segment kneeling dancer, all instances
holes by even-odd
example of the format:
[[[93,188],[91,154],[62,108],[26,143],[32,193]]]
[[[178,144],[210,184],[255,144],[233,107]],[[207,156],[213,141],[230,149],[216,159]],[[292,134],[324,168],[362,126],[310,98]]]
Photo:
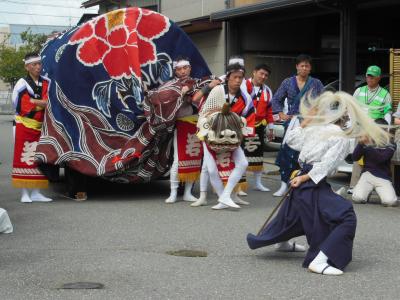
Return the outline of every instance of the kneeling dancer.
[[[312,102],[308,108],[302,103],[301,110],[302,115],[306,117],[300,126],[288,134],[287,142],[289,146],[300,152],[299,159],[301,170],[292,180],[290,193],[283,203],[277,215],[257,236],[249,234],[247,240],[249,247],[253,249],[286,241],[297,236],[306,235],[309,248],[302,266],[313,272],[328,275],[342,275],[344,269],[352,259],[352,250],[356,227],[356,216],[351,202],[333,192],[325,178],[337,169],[336,168],[349,152],[350,148],[350,138],[362,134],[366,134],[378,145],[383,145],[389,142],[388,134],[371,121],[368,117],[357,105],[353,98],[348,94],[341,92],[335,94],[327,92]],[[349,118],[358,122],[346,122]]]

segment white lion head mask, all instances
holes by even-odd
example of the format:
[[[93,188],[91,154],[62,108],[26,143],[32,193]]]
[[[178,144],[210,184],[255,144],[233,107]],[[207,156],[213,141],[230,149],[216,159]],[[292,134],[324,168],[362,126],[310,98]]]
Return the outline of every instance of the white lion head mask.
[[[199,130],[197,135],[199,139],[204,140],[211,149],[217,152],[232,151],[241,145],[244,134],[245,134],[246,120],[240,117],[235,113],[230,111],[230,106],[225,99],[225,94],[223,86],[220,85],[214,88],[213,88],[205,102],[199,113],[199,118],[197,126]]]

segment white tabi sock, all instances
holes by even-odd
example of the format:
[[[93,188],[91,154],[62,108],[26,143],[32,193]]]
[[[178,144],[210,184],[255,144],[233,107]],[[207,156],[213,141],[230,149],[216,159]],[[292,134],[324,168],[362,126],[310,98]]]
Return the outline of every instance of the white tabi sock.
[[[345,187],[343,187],[339,188],[336,192],[335,190],[335,193],[343,197],[344,198],[346,198],[347,192]]]
[[[304,252],[306,251],[306,247],[302,245],[295,243],[297,242],[291,242],[287,241],[285,242],[278,243],[274,246],[276,247],[276,251],[287,252]]]
[[[321,250],[318,254],[310,264],[308,268],[312,272],[324,275],[342,275],[343,271],[333,267],[328,264],[328,258]]]
[[[200,195],[199,200],[198,198],[195,202],[191,203],[191,205],[189,206],[196,207],[207,205],[207,192],[205,191],[200,191]]]
[[[243,174],[245,173],[248,166],[248,162],[244,154],[243,150],[239,147],[233,153],[233,158],[235,165],[235,167],[229,177],[226,185],[223,191],[218,200],[218,202],[222,203],[233,208],[240,208],[240,206],[233,202],[231,198],[231,194],[233,191],[236,185],[240,180]]]
[[[237,195],[242,196],[248,196],[248,194],[246,192],[239,188],[238,193],[237,191]]]
[[[23,203],[31,203],[32,201],[29,195],[29,193],[27,189],[23,188],[22,191],[21,200],[19,200]]]
[[[212,209],[216,210],[220,210],[229,208],[230,207],[222,203],[218,203],[217,205],[212,206]]]
[[[262,173],[261,171],[259,172],[254,172],[255,178],[255,189],[263,192],[267,192],[271,190],[270,189],[266,187],[262,184]]]
[[[232,197],[227,196],[223,194],[220,198],[219,196],[218,202],[230,207],[233,208],[239,209],[241,207],[235,203],[231,198]]]
[[[185,184],[185,188],[183,198],[184,201],[192,202],[196,202],[198,200],[191,194],[192,188],[194,183],[192,182],[186,182]]]
[[[237,204],[242,205],[249,205],[250,203],[241,199],[242,198],[238,197],[238,193],[234,192],[231,195],[232,200]]]
[[[281,180],[281,185],[278,191],[276,191],[273,195],[273,196],[280,197],[281,197],[287,192],[288,188],[288,184],[286,182],[282,181]]]
[[[170,203],[175,203],[177,200],[177,188],[172,188],[170,194],[170,195],[165,201],[165,203],[172,204]]]
[[[177,135],[177,131],[175,128],[174,133],[173,145],[174,153],[174,159],[170,169],[170,195],[165,201],[165,203],[169,204],[174,203],[177,201],[177,191],[179,186],[178,169],[178,154]]]
[[[34,189],[31,194],[31,200],[34,202],[51,202],[52,200],[52,199],[47,197],[42,194],[41,194],[39,189]]]

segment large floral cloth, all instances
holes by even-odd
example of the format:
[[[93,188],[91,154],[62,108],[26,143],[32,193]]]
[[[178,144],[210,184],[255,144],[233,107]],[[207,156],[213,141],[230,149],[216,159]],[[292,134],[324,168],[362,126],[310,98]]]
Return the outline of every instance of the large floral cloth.
[[[158,177],[168,170],[170,150],[177,112],[183,102],[180,91],[184,84],[194,88],[193,92],[209,81],[210,72],[204,60],[188,36],[175,24],[166,17],[153,11],[139,8],[127,8],[110,12],[93,19],[60,35],[47,43],[41,53],[43,64],[43,71],[51,80],[49,95],[49,103],[46,113],[41,136],[35,158],[41,162],[59,165],[66,165],[84,174],[92,176],[101,176],[117,181],[127,182],[148,181]],[[205,80],[172,80],[173,76],[172,62],[179,56],[187,56],[192,63],[192,78],[202,78]]]

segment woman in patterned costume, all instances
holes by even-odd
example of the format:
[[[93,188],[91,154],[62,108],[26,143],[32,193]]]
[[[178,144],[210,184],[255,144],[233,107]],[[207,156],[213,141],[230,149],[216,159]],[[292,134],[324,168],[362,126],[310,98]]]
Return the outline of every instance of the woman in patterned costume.
[[[48,95],[49,79],[40,75],[42,67],[40,56],[36,53],[30,53],[25,56],[25,68],[28,73],[26,77],[20,79],[14,87],[13,96],[13,102],[16,112],[16,125],[12,179],[12,183],[14,187],[22,189],[21,202],[25,203],[36,202],[49,202],[53,200],[41,194],[40,189],[48,187],[48,180],[39,169],[34,157],[41,132],[42,124],[44,117],[44,113],[47,103]],[[29,189],[33,190],[29,195]]]

